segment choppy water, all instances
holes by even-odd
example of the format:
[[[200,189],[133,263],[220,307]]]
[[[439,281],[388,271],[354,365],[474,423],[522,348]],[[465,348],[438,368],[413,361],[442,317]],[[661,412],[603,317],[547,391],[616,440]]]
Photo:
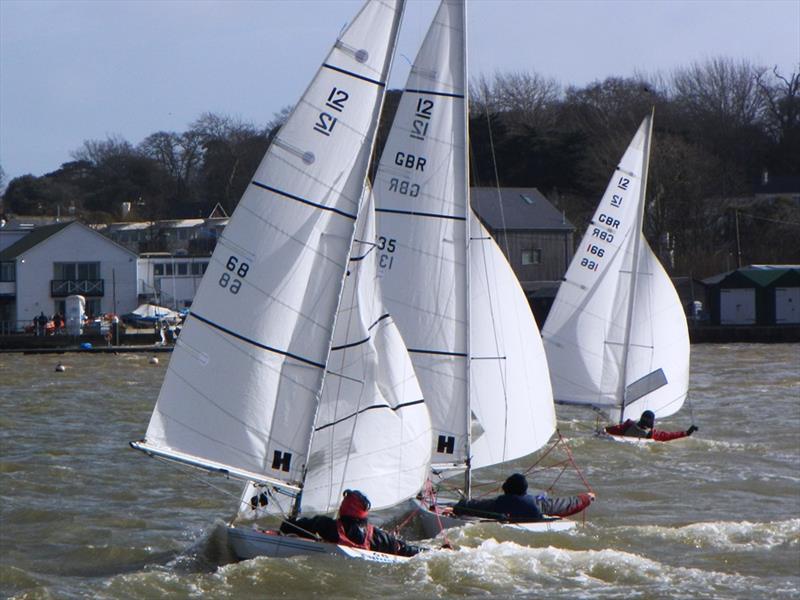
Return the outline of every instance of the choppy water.
[[[505,598],[765,598],[800,598],[800,345],[697,345],[692,348],[692,402],[676,416],[658,422],[662,428],[686,428],[693,416],[701,431],[691,438],[668,444],[637,447],[593,439],[591,416],[578,410],[559,410],[560,426],[578,462],[599,496],[581,527],[570,533],[533,535],[486,526],[468,528],[450,536],[459,550],[427,553],[395,567],[319,558],[263,559],[228,564],[221,524],[231,513],[240,485],[211,476],[189,476],[129,449],[126,443],[143,435],[167,363],[165,354],[158,366],[149,365],[147,355],[98,355],[30,356],[0,353],[0,595],[21,598],[240,598],[374,598]],[[564,474],[557,492],[581,491],[577,476]],[[553,480],[549,470],[536,478],[541,486]],[[68,367],[66,373],[53,372],[59,359]],[[504,477],[511,467],[482,476]]]

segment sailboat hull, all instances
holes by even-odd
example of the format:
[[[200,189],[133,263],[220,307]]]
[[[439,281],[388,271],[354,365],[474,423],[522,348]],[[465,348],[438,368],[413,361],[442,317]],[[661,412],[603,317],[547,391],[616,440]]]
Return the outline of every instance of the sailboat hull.
[[[550,533],[571,530],[577,526],[577,522],[556,517],[549,518],[543,521],[527,522],[501,523],[492,519],[484,519],[473,517],[457,517],[441,514],[442,509],[453,505],[443,504],[435,506],[435,512],[418,500],[414,500],[425,536],[429,538],[435,537],[443,530],[472,524],[489,523],[496,523],[505,528],[536,533]]]
[[[252,528],[228,527],[228,534],[229,546],[239,560],[245,560],[261,556],[276,558],[286,558],[296,556],[336,556],[390,564],[408,561],[410,557],[400,556],[307,539]]]
[[[625,443],[637,445],[645,445],[659,442],[651,438],[641,438],[629,436],[625,436],[613,435],[605,433],[601,433],[597,436],[610,441]]]

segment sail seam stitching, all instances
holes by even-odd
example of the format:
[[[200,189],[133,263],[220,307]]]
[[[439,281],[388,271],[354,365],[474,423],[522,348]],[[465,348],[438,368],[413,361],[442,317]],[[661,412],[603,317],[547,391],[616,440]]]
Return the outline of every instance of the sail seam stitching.
[[[372,79],[368,77],[337,67],[327,63],[323,63],[323,67],[358,79],[374,84],[380,87],[385,87],[385,83],[378,80]]]
[[[408,348],[408,352],[413,353],[420,353],[429,354],[450,356],[461,357],[467,357],[466,353],[451,352],[445,351],[441,351],[424,349]]]
[[[405,89],[405,92],[421,94],[440,96],[447,97],[463,99],[465,98],[465,94],[460,94],[419,89]]]
[[[366,407],[348,416],[342,418],[335,421],[319,427],[315,429],[316,432],[334,426],[354,417],[369,410],[378,409],[388,409],[394,412],[398,411],[399,409],[419,404],[424,404],[424,399],[418,400],[399,404],[395,407],[388,406],[383,404]]]
[[[356,220],[356,215],[351,214],[339,209],[314,202],[267,185],[254,180],[252,182],[253,185],[301,203],[335,213],[353,220]]]
[[[450,215],[412,211],[408,211],[396,209],[376,208],[375,211],[381,213],[388,213],[415,216],[428,217],[466,221],[465,217],[454,215]]]
[[[195,318],[220,331],[252,345],[299,361],[319,368],[325,368],[325,365],[286,351],[271,347],[241,335],[217,324],[201,316],[195,312],[189,312],[190,316]]]
[[[367,337],[359,341],[354,342],[338,346],[333,346],[330,351],[337,351],[353,347],[364,344],[371,340],[371,336],[367,336]],[[368,331],[372,329],[382,321],[391,316],[387,313],[377,319],[373,324],[368,327]]]

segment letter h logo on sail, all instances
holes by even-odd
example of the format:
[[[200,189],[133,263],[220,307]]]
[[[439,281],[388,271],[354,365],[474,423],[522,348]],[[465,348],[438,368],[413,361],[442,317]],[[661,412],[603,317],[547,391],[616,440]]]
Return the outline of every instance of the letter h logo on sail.
[[[290,466],[292,454],[288,452],[283,453],[275,449],[272,464],[272,468],[282,470],[286,472],[290,471]]]
[[[437,451],[438,453],[442,453],[453,454],[454,450],[455,442],[455,438],[451,436],[440,435],[438,438]]]

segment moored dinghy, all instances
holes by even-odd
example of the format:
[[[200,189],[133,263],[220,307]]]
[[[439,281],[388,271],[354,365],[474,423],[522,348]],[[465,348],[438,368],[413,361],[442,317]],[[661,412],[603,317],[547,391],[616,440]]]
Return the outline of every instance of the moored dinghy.
[[[591,407],[614,422],[621,423],[630,418],[636,420],[646,410],[653,411],[658,418],[672,414],[680,409],[688,395],[690,345],[685,315],[675,288],[644,237],[643,230],[645,198],[653,119],[652,114],[644,119],[616,169],[564,278],[543,329],[543,334],[556,403]],[[620,441],[640,443],[650,440],[609,435]]]
[[[365,275],[363,284],[348,284],[356,255],[375,247],[371,240],[353,238],[369,226],[360,222],[370,209],[363,201],[365,180],[404,0],[369,1],[339,38],[300,101],[272,143],[218,243],[174,351],[144,440],[130,445],[150,455],[256,483],[267,498],[279,492],[292,500],[292,516],[306,507],[323,512],[330,510],[346,487],[365,489],[377,507],[394,505],[417,493],[427,473],[430,456],[430,422],[406,350],[391,320],[380,311],[373,279]],[[231,525],[227,530],[233,551],[240,558],[326,553],[391,563],[404,558],[341,545],[283,536],[278,533]],[[389,367],[393,369],[390,387],[374,371]]]
[[[471,469],[503,463],[528,455],[542,447],[555,431],[555,414],[546,363],[539,333],[524,294],[503,253],[470,209],[467,154],[466,16],[464,0],[443,0],[414,63],[385,146],[375,180],[379,248],[385,300],[409,348],[433,424],[433,471],[465,474],[465,495],[471,495]],[[419,506],[425,532],[432,537],[444,527],[466,524],[472,519],[445,517],[439,514],[443,506],[426,503]],[[526,524],[527,529],[553,530],[556,523],[565,528],[574,526],[574,522],[561,520]]]

